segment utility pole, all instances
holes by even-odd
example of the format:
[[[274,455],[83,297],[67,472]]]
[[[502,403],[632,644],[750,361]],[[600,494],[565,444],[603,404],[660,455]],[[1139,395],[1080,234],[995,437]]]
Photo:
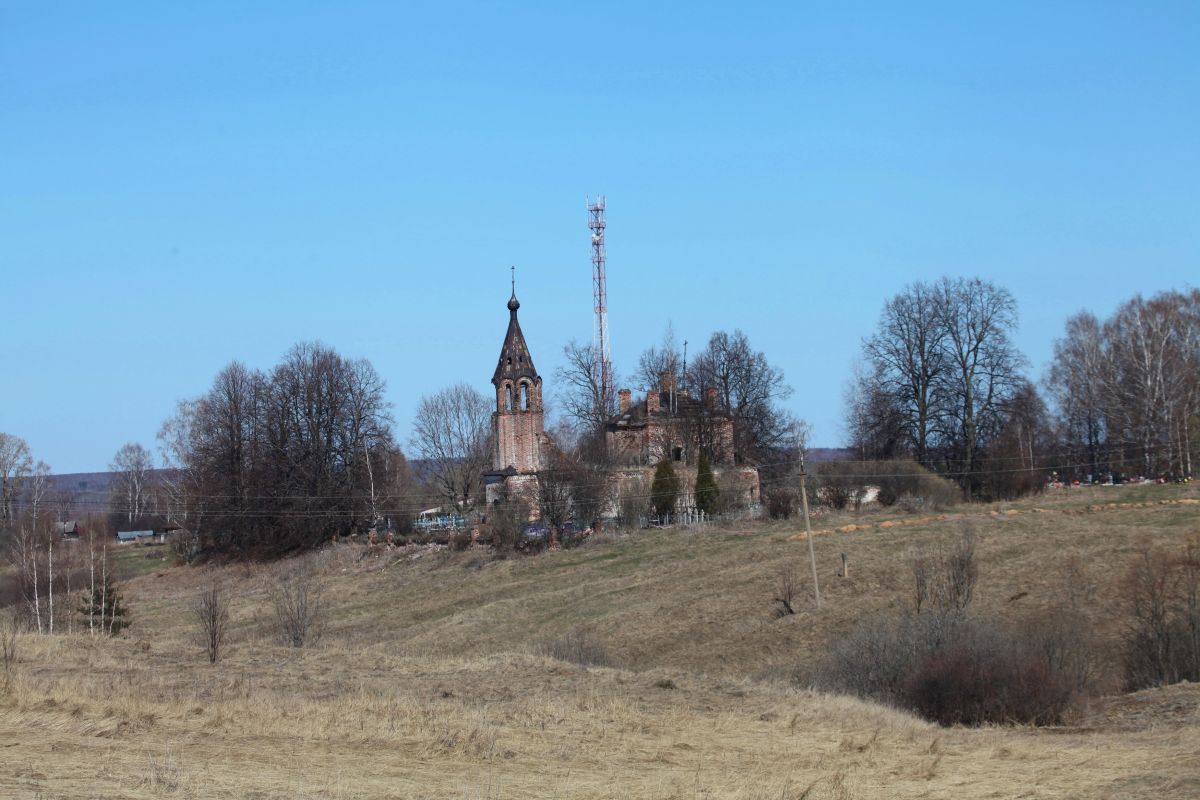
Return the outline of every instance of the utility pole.
[[[806,473],[804,456],[802,451],[800,457],[800,471],[799,475],[803,515],[808,542],[815,600],[818,611],[821,605],[812,529],[811,529],[806,486]]]

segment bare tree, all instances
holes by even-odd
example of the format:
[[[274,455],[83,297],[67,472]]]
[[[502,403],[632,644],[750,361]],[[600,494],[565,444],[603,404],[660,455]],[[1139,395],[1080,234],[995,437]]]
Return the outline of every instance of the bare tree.
[[[411,446],[418,456],[428,463],[431,477],[439,492],[451,504],[465,510],[481,484],[481,476],[490,461],[490,432],[491,402],[468,384],[458,384],[421,399],[413,424]]]
[[[17,572],[22,599],[26,607],[29,618],[33,620],[38,633],[43,632],[43,619],[41,611],[41,550],[35,530],[28,515],[23,515],[12,532],[9,544],[9,558]]]
[[[954,279],[944,278],[938,288],[937,320],[944,331],[946,368],[940,379],[946,411],[942,428],[957,457],[958,470],[964,475],[964,486],[971,487],[982,444],[997,431],[1002,418],[1001,406],[1024,383],[1019,371],[1027,364],[1011,342],[1011,334],[1016,328],[1016,302],[1008,291],[980,279]]]
[[[566,454],[553,448],[545,454],[546,465],[537,473],[536,498],[541,518],[549,527],[552,545],[558,540],[567,521],[571,519],[574,511],[574,465]]]
[[[773,614],[778,618],[796,614],[795,605],[796,598],[799,593],[799,580],[794,567],[786,567],[780,573],[777,579],[775,591],[773,598],[773,603],[778,604]]]
[[[905,411],[899,400],[888,391],[885,371],[877,366],[865,366],[857,361],[843,394],[846,413],[845,425],[849,445],[857,451],[860,459],[893,459],[909,453],[912,449]]]
[[[214,664],[219,660],[229,619],[229,613],[225,594],[220,584],[214,582],[202,592],[193,607],[193,611],[201,628],[207,654],[210,664]]]
[[[32,466],[29,448],[26,442],[18,436],[0,432],[0,528],[9,527],[15,520],[22,482]]]
[[[1056,404],[1064,443],[1081,456],[1070,461],[1086,460],[1093,479],[1106,469],[1151,476],[1187,478],[1193,475],[1192,453],[1195,446],[1195,420],[1200,411],[1200,291],[1166,292],[1147,299],[1137,296],[1123,304],[1103,323],[1085,312],[1068,320],[1065,337],[1056,344],[1055,356],[1046,380]]]
[[[54,630],[54,595],[53,591],[54,571],[54,531],[47,508],[51,487],[50,481],[51,469],[44,461],[39,460],[34,466],[29,476],[27,493],[29,506],[29,523],[34,546],[46,552],[48,606],[46,617],[47,632],[52,634]],[[39,555],[35,554],[33,561],[34,567],[34,581],[35,605],[39,632],[42,632],[42,616],[40,604],[37,596],[39,592],[36,568]]]
[[[1067,320],[1065,336],[1054,343],[1054,355],[1045,383],[1058,407],[1064,438],[1068,444],[1082,444],[1092,480],[1099,476],[1103,460],[1101,450],[1105,437],[1105,392],[1110,364],[1099,320],[1089,312],[1081,312]]]
[[[297,343],[267,375],[234,362],[218,373],[209,391],[201,397],[178,405],[175,415],[162,426],[159,438],[175,495],[165,506],[187,526],[194,551],[201,544],[213,550],[276,553],[313,547],[335,535],[367,530],[377,521],[381,508],[378,479],[393,447],[391,418],[382,380],[367,361],[348,359],[318,342]]]
[[[742,331],[736,330],[731,334],[719,330],[711,336],[706,348],[696,358],[693,369],[697,386],[715,389],[720,409],[734,418],[735,453],[742,458],[759,458],[786,447],[793,418],[779,407],[779,403],[791,396],[792,390],[786,383],[782,371],[772,366],[761,351],[755,351]]]
[[[686,386],[685,364],[683,355],[676,341],[673,327],[669,322],[660,343],[647,349],[640,355],[635,381],[641,391],[652,391],[658,387],[664,375],[672,376],[674,385],[681,387]]]
[[[974,598],[974,591],[978,578],[978,569],[975,556],[976,539],[973,527],[964,524],[958,539],[949,549],[940,547],[932,553],[920,549],[911,560],[915,593],[915,609],[918,614],[927,608],[940,613],[960,614],[965,611]]]
[[[572,438],[577,439],[577,450],[592,463],[605,463],[608,457],[605,444],[605,426],[611,411],[606,407],[603,388],[597,371],[593,369],[593,348],[589,345],[583,345],[573,340],[564,346],[564,363],[555,372],[556,382],[560,388],[557,398],[567,419],[573,427]],[[610,378],[614,385],[619,385],[615,371]]]
[[[951,368],[945,346],[948,335],[940,305],[945,300],[938,288],[917,281],[885,304],[876,333],[864,343],[863,350],[871,369],[863,390],[877,424],[886,423],[894,412],[903,435],[907,449],[920,464],[928,465],[938,420],[946,400],[943,379]]]
[[[310,563],[283,568],[277,577],[272,592],[272,600],[279,632],[284,643],[297,648],[317,643],[323,631],[325,612],[323,585]]]
[[[124,445],[118,450],[109,466],[110,470],[116,474],[113,486],[112,502],[114,510],[127,519],[130,524],[141,518],[148,508],[150,499],[150,477],[153,466],[151,452],[139,443],[130,442]]]

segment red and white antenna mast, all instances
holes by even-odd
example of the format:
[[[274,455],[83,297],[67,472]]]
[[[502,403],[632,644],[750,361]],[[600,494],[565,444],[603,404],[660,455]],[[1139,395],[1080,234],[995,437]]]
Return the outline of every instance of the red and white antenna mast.
[[[613,413],[614,392],[611,361],[611,352],[607,314],[606,262],[605,241],[605,198],[601,195],[594,203],[588,200],[589,226],[591,233],[594,307],[593,374],[599,392],[605,415]]]

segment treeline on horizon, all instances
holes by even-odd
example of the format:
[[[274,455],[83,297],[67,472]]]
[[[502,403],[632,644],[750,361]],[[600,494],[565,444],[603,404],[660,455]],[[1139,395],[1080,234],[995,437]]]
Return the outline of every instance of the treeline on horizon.
[[[863,460],[907,458],[956,480],[971,498],[1004,499],[1039,489],[1052,474],[1065,481],[1095,482],[1120,481],[1134,477],[1177,481],[1191,478],[1200,429],[1200,290],[1162,292],[1147,300],[1139,295],[1125,302],[1105,321],[1084,310],[1068,319],[1063,336],[1055,342],[1052,362],[1039,388],[1028,375],[1028,362],[1011,341],[1017,326],[1017,306],[1009,291],[984,280],[947,278],[935,283],[914,283],[885,304],[875,333],[864,341],[861,360],[846,394],[848,442]]]
[[[926,486],[902,461],[952,481],[967,499],[994,500],[1040,490],[1052,478],[1097,482],[1135,477],[1189,480],[1200,418],[1200,290],[1128,299],[1106,321],[1084,311],[1069,319],[1039,386],[1013,341],[1018,322],[1016,302],[1006,289],[981,279],[946,278],[933,283],[914,283],[886,302],[845,390],[846,429],[854,460],[817,466],[815,502],[846,503],[854,484],[884,484],[892,473],[909,476],[906,492]],[[315,547],[335,537],[374,530],[408,534],[420,509],[481,510],[482,474],[490,467],[492,398],[464,382],[425,396],[419,403],[406,449],[398,443],[383,380],[366,359],[349,359],[320,343],[300,343],[267,372],[234,361],[217,374],[205,395],[181,401],[158,435],[158,458],[137,442],[122,446],[110,466],[115,474],[102,524],[109,530],[178,525],[188,532],[183,555],[218,554],[268,556]],[[739,331],[716,331],[698,355],[686,362],[669,326],[658,344],[648,347],[622,384],[649,391],[667,374],[678,387],[716,388],[719,410],[733,418],[737,459],[760,467],[765,498],[794,486],[808,427],[782,406],[793,391],[780,370]],[[549,483],[583,497],[571,511],[586,526],[612,505],[649,512],[652,497],[597,498],[595,491],[608,464],[602,429],[609,412],[592,373],[590,348],[573,342],[564,346],[565,364],[553,375],[560,415],[551,430],[556,444]],[[46,464],[34,461],[23,439],[0,433],[0,532],[11,532],[21,521],[51,537],[52,523],[78,513],[69,496],[49,496]],[[894,503],[898,492],[888,490],[879,499]],[[420,461],[415,471],[404,450]]]

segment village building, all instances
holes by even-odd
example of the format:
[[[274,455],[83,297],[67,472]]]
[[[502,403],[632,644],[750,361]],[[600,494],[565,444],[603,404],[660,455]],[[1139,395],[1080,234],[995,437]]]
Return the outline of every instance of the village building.
[[[735,450],[734,419],[721,408],[716,389],[707,388],[696,398],[688,388],[678,386],[673,373],[663,373],[658,385],[635,403],[630,389],[618,390],[618,411],[605,423],[605,438],[617,503],[621,494],[632,495],[647,493],[652,484],[654,467],[663,460],[671,461],[681,484],[679,507],[686,511],[694,504],[693,493],[700,453],[706,453],[722,491],[733,506],[754,506],[760,501],[759,469],[740,458]]]
[[[685,388],[677,387],[673,376],[664,374],[659,385],[634,404],[630,389],[618,391],[618,411],[605,423],[605,442],[610,465],[608,476],[612,500],[610,514],[614,516],[623,495],[648,499],[655,466],[662,460],[672,461],[681,484],[680,509],[690,509],[700,451],[706,452],[723,492],[730,492],[735,505],[752,506],[760,501],[759,471],[752,465],[741,463],[734,449],[734,420],[719,407],[717,391],[709,388],[696,398]],[[544,429],[543,381],[537,370],[517,317],[520,306],[514,290],[506,306],[511,316],[491,383],[495,392],[495,410],[492,415],[492,467],[484,476],[486,502],[491,506],[507,497],[525,497],[536,517],[537,475],[553,451],[553,442]]]
[[[665,459],[686,465],[695,465],[702,449],[714,465],[735,463],[733,419],[719,408],[716,389],[706,389],[702,400],[691,396],[689,389],[678,387],[672,373],[663,373],[659,384],[637,403],[632,403],[632,392],[626,388],[618,391],[618,413],[608,420],[605,427],[607,451],[614,463],[624,466],[654,465]]]

